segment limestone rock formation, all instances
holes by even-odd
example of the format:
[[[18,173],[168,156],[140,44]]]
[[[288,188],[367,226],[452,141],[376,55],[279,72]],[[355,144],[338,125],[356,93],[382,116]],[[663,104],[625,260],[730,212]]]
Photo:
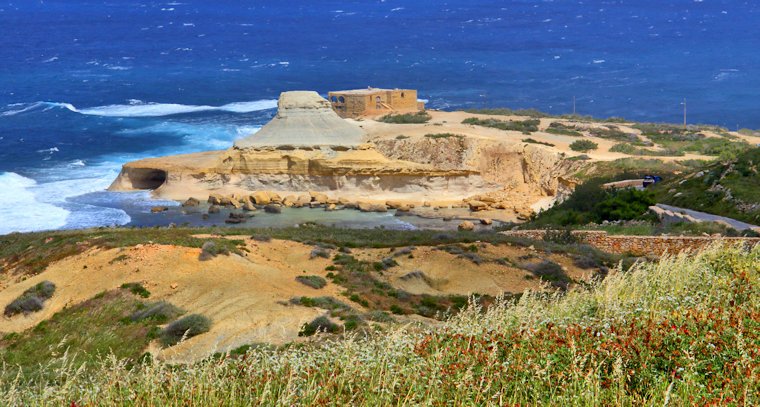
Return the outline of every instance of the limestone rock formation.
[[[306,147],[329,146],[355,147],[361,144],[364,133],[361,129],[348,123],[342,119],[333,111],[329,102],[314,91],[292,91],[282,93],[278,102],[278,112],[275,118],[256,133],[236,142],[234,146],[241,149],[250,148],[275,147],[279,148],[290,147]]]
[[[257,133],[241,140],[226,150],[140,160],[125,164],[119,176],[110,187],[111,191],[152,190],[155,196],[167,199],[184,200],[191,196],[208,199],[214,211],[223,206],[250,211],[257,206],[276,204],[276,208],[339,205],[373,212],[391,209],[425,216],[452,217],[452,211],[468,211],[476,217],[510,221],[525,219],[570,192],[576,186],[572,176],[577,170],[580,162],[567,160],[562,152],[544,146],[525,143],[505,135],[459,134],[463,129],[447,123],[394,125],[368,121],[362,122],[341,119],[331,109],[329,103],[314,92],[285,92],[280,97],[277,116]],[[407,130],[417,135],[405,136],[398,133]],[[436,112],[441,115],[456,113]]]

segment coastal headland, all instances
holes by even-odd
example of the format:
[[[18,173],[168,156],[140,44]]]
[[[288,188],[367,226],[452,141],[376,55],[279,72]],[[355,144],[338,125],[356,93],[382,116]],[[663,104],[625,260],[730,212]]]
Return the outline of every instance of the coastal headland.
[[[182,201],[192,198],[214,204],[224,203],[236,207],[271,204],[291,207],[320,206],[333,209],[352,208],[368,211],[399,210],[425,216],[481,218],[520,222],[568,195],[579,182],[578,173],[596,163],[632,157],[653,156],[665,162],[714,158],[699,151],[673,151],[665,141],[645,135],[648,130],[635,123],[574,117],[537,117],[520,112],[485,111],[467,112],[422,111],[414,113],[342,119],[331,108],[330,103],[314,92],[283,92],[275,118],[258,132],[238,141],[227,150],[145,159],[125,164],[120,174],[110,187],[111,191],[151,190],[154,197]],[[708,141],[760,143],[760,137],[705,129],[699,134]],[[578,141],[588,144],[589,148],[577,148]]]

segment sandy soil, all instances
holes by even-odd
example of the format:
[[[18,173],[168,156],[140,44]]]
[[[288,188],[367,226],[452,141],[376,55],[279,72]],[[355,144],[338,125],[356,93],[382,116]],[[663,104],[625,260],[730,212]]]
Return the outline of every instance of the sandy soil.
[[[65,308],[89,299],[101,292],[118,288],[124,283],[140,282],[152,293],[147,301],[165,300],[191,313],[206,314],[213,322],[211,330],[168,349],[150,348],[158,358],[180,362],[194,360],[216,352],[230,350],[245,344],[260,343],[280,344],[299,340],[297,333],[303,324],[327,312],[320,309],[290,305],[287,300],[296,296],[332,296],[352,303],[340,294],[345,289],[329,282],[325,288],[315,290],[294,280],[298,275],[318,275],[325,278],[330,260],[321,258],[310,259],[311,246],[289,241],[257,242],[240,235],[232,238],[244,239],[249,252],[242,255],[219,256],[207,261],[198,261],[200,249],[175,246],[150,244],[121,249],[93,249],[54,263],[45,272],[20,282],[11,284],[0,292],[0,304],[7,304],[33,285],[44,280],[50,280],[58,286],[55,294],[40,312],[0,319],[0,332],[18,332],[31,328]],[[413,257],[403,256],[395,258],[400,265],[383,273],[380,278],[398,288],[417,294],[426,293],[436,295],[477,293],[495,295],[503,292],[518,293],[528,289],[542,289],[538,280],[525,278],[529,274],[520,269],[490,262],[479,265],[431,247],[414,248]],[[575,279],[586,279],[591,272],[575,268],[569,258],[556,255],[547,256],[525,248],[502,245],[479,244],[479,255],[487,259],[506,258],[518,262],[527,255],[546,257],[564,266],[568,275]],[[389,255],[389,249],[356,249],[353,253],[358,259],[377,261]],[[412,271],[422,271],[427,279],[401,278]]]
[[[384,272],[382,278],[391,285],[414,294],[446,295],[451,294],[465,295],[474,294],[486,294],[495,296],[502,293],[520,293],[526,290],[542,290],[540,281],[532,278],[530,273],[517,267],[501,265],[493,262],[485,262],[478,266],[471,261],[432,247],[415,247],[412,252],[412,257],[405,255],[394,257],[399,265]],[[516,263],[531,261],[522,259],[526,256],[531,256],[535,262],[540,258],[554,261],[561,265],[569,277],[578,280],[590,279],[590,271],[580,269],[574,266],[569,258],[555,254],[546,255],[527,248],[507,245],[493,245],[479,242],[477,255],[490,260],[504,258]],[[378,261],[393,254],[387,249],[366,249],[354,255],[363,260]],[[427,279],[406,277],[406,275],[418,271],[423,272]]]
[[[547,133],[543,131],[553,122],[559,122],[569,124],[578,124],[569,120],[552,118],[544,118],[540,119],[539,131],[528,135],[515,131],[507,131],[491,128],[462,124],[463,119],[474,117],[483,119],[492,118],[503,120],[525,120],[531,118],[524,116],[498,116],[468,113],[460,111],[450,112],[428,110],[433,118],[426,124],[389,124],[369,119],[352,122],[365,129],[368,141],[385,138],[391,138],[399,135],[412,136],[422,136],[433,133],[448,133],[461,134],[469,137],[503,141],[521,142],[525,138],[532,138],[538,141],[554,144],[554,147],[544,146],[547,148],[565,153],[568,157],[577,156],[582,154],[569,149],[569,145],[580,138],[576,137]],[[626,154],[608,151],[619,142],[596,137],[586,137],[596,142],[600,147],[596,150],[586,153],[592,160],[601,161],[608,161],[631,156]],[[651,157],[667,161],[695,159],[711,159],[712,157],[695,154],[687,154],[680,157]],[[624,124],[615,124],[623,131],[640,135],[640,131]],[[592,128],[603,128],[606,123],[582,123],[581,127]],[[752,143],[760,143],[760,137],[745,136],[736,134],[736,135]],[[713,134],[716,138],[721,136]]]
[[[105,290],[114,289],[127,282],[141,282],[151,293],[150,301],[166,300],[190,313],[200,313],[212,319],[213,327],[211,331],[162,352],[159,357],[175,360],[193,359],[217,351],[224,351],[241,345],[260,342],[283,343],[295,340],[301,325],[324,313],[322,310],[280,304],[295,296],[337,295],[339,288],[331,284],[318,291],[295,281],[295,277],[306,273],[323,275],[328,259],[309,260],[310,247],[291,242],[256,243],[248,242],[251,253],[244,257],[235,255],[221,256],[202,262],[198,260],[200,249],[161,245],[146,245],[126,249],[94,250],[65,259],[52,265],[44,272],[23,282],[11,286],[0,292],[0,304],[7,304],[28,288],[43,280],[53,281],[57,287],[56,293],[45,305],[42,311],[29,315],[0,319],[0,332],[16,332],[30,328],[66,307],[86,300]],[[128,256],[124,260],[112,262],[119,256]]]

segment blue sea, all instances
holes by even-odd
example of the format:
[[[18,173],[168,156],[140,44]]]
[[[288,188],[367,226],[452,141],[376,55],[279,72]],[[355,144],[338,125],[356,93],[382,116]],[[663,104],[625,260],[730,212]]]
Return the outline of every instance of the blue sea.
[[[449,109],[476,107],[535,108],[554,113],[570,113],[575,96],[578,114],[620,116],[635,120],[680,122],[683,98],[687,100],[689,121],[760,129],[760,2],[729,0],[529,0],[507,1],[463,0],[427,0],[151,1],[20,0],[0,3],[0,235],[7,232],[131,224],[154,205],[147,193],[104,193],[125,161],[153,156],[226,148],[236,139],[252,133],[273,116],[278,94],[284,90],[311,89],[324,94],[330,90],[371,86],[416,88],[432,108]]]

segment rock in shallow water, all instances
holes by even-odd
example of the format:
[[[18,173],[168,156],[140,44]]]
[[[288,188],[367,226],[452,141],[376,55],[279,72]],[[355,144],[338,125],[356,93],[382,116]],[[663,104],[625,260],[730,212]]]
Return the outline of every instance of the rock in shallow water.
[[[470,231],[474,230],[475,226],[471,221],[464,221],[459,224],[458,229],[461,230],[466,231]]]
[[[282,212],[282,208],[280,205],[276,204],[269,204],[264,207],[265,212],[270,213],[276,214],[280,214]]]

